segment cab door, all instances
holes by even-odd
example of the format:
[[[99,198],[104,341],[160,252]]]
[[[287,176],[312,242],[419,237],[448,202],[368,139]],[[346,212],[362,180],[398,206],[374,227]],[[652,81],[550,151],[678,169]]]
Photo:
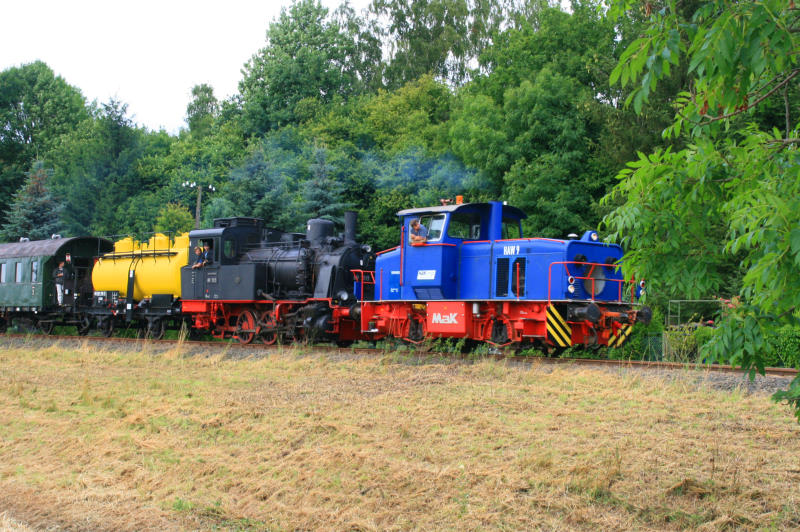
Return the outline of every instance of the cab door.
[[[458,246],[445,238],[444,231],[446,214],[420,215],[420,223],[425,226],[428,232],[427,241],[413,244],[410,240],[410,221],[416,217],[410,217],[405,220],[402,265],[402,300],[432,300],[453,299],[457,297],[457,274]]]

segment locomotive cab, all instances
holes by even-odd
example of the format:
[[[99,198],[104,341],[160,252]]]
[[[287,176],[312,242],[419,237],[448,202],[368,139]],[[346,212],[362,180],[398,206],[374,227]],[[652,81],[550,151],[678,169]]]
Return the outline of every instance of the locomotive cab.
[[[214,220],[214,227],[210,229],[193,230],[189,234],[191,250],[189,265],[181,269],[182,299],[189,300],[208,299],[213,300],[228,299],[255,300],[259,280],[263,282],[263,272],[260,277],[253,263],[240,263],[239,257],[260,243],[263,229],[263,221],[255,218],[235,217]],[[204,249],[205,244],[209,246],[210,260],[204,267],[194,268],[195,255],[193,250],[197,247]]]
[[[526,217],[522,211],[499,202],[462,204],[404,210],[397,213],[402,221],[402,242],[397,248],[381,253],[376,262],[376,276],[379,298],[385,300],[439,300],[473,298],[487,299],[491,291],[486,266],[489,262],[494,241],[521,237],[521,220]]]

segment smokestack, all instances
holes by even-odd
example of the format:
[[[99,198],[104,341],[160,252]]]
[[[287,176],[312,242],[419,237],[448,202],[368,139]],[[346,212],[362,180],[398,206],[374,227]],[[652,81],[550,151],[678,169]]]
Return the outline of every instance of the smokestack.
[[[356,239],[357,213],[353,211],[345,211],[344,216],[345,229],[344,236],[344,245],[357,245]]]

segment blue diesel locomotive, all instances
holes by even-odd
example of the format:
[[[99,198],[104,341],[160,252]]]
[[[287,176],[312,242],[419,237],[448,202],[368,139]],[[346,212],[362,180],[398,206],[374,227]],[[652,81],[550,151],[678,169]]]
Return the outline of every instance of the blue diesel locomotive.
[[[401,241],[397,247],[378,253],[374,272],[355,272],[357,291],[374,282],[374,298],[362,302],[360,316],[362,334],[371,339],[393,336],[417,343],[428,337],[464,338],[496,345],[529,344],[545,349],[584,345],[619,346],[626,340],[636,322],[648,323],[651,317],[650,309],[637,303],[644,290],[644,281],[624,280],[619,265],[624,253],[619,245],[600,242],[595,231],[587,231],[582,237],[565,240],[522,237],[522,222],[526,216],[522,211],[501,202],[463,203],[433,207],[402,210],[398,214],[402,222]]]

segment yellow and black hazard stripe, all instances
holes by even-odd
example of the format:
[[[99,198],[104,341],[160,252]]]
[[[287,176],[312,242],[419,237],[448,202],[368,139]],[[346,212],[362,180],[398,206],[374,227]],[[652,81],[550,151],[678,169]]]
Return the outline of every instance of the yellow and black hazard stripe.
[[[561,347],[568,347],[572,345],[571,337],[572,333],[571,328],[563,317],[553,305],[548,305],[546,312],[546,325],[548,337],[553,343]]]
[[[609,347],[619,347],[623,345],[631,333],[632,331],[632,324],[622,324],[619,328],[615,334],[613,334],[609,337],[608,344]]]

